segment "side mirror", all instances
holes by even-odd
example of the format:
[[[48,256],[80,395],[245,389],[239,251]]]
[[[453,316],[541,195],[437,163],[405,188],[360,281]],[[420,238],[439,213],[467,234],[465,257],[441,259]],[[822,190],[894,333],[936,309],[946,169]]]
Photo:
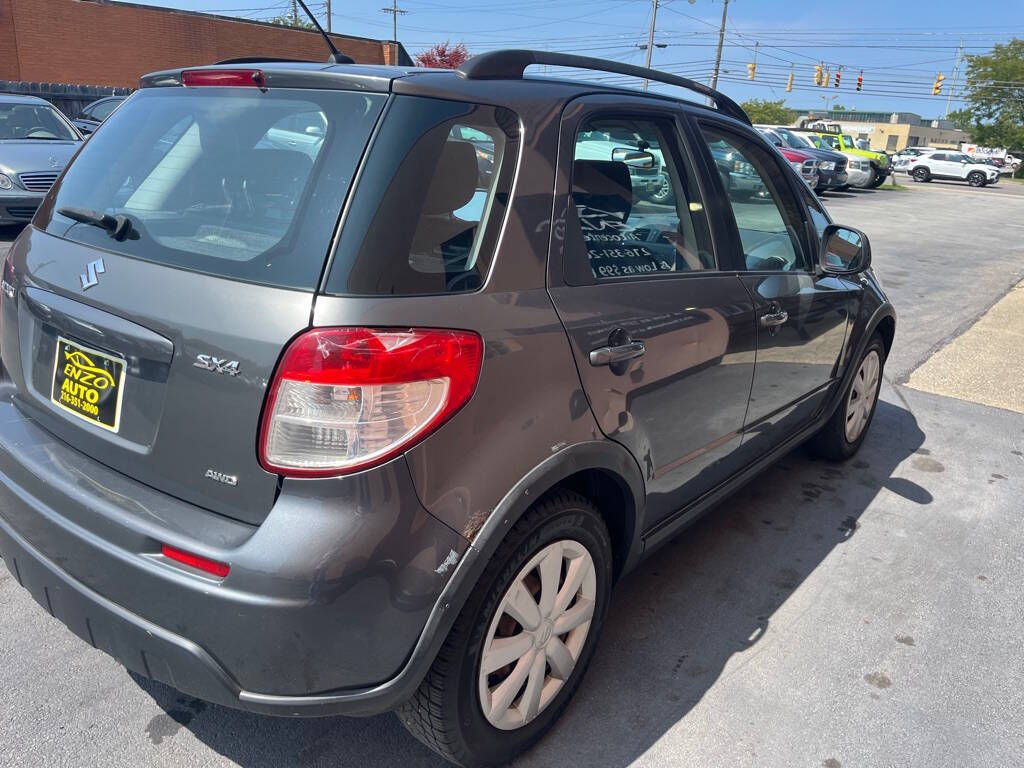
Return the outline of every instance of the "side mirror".
[[[622,162],[631,167],[648,169],[656,167],[656,158],[652,153],[645,151],[626,148],[615,148],[612,152],[612,161],[617,162]]]
[[[825,274],[846,275],[861,273],[871,266],[871,248],[867,236],[861,231],[843,226],[831,224],[826,227],[821,239],[822,244],[818,262]]]

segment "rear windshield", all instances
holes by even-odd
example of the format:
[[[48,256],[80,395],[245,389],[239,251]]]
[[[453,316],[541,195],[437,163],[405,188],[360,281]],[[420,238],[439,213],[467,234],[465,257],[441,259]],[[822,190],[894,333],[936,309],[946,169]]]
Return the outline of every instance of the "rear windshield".
[[[46,205],[38,220],[47,233],[119,254],[234,279],[307,290],[316,288],[343,202],[373,126],[385,102],[385,95],[335,91],[241,88],[164,88],[143,89],[124,103],[88,142],[67,172],[52,202]],[[126,219],[131,226],[113,238],[109,228],[87,220],[105,214]]]

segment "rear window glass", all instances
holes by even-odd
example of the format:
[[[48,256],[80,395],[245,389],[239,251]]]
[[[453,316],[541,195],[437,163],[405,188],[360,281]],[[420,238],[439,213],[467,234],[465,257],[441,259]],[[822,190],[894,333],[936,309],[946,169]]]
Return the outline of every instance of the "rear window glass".
[[[504,108],[423,98],[396,96],[375,140],[345,223],[327,285],[328,293],[343,295],[417,295],[477,291],[485,282],[506,209],[518,152],[519,124],[518,116]]]
[[[385,96],[352,92],[242,88],[166,88],[143,89],[126,102],[89,142],[67,172],[54,199],[40,214],[41,225],[51,234],[116,253],[229,278],[306,290],[316,287],[343,202]],[[105,228],[86,221],[91,213],[126,218],[131,227],[116,240]]]

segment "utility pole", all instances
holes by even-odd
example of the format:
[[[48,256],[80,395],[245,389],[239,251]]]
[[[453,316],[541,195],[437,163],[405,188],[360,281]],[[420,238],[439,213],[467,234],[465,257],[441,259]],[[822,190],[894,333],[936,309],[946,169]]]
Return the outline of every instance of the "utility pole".
[[[944,119],[948,118],[950,110],[953,92],[956,88],[964,53],[964,40],[961,38],[959,47],[957,52],[957,56],[952,75],[952,82],[948,93],[944,116]]]
[[[393,41],[397,42],[397,19],[400,14],[405,15],[407,11],[398,7],[397,4],[397,0],[393,0],[392,6],[379,9],[383,12],[391,14],[393,17]]]
[[[652,60],[652,54],[654,46],[654,41],[656,18],[659,4],[659,0],[652,0],[652,6],[646,57],[646,68],[650,69]],[[646,91],[648,88],[648,79],[644,77],[642,89]]]
[[[331,0],[325,0],[326,6],[326,31],[331,34],[332,28],[332,19]]]
[[[722,52],[726,27],[726,23],[729,0],[723,0],[723,10],[714,67],[710,86],[713,90],[717,88]]]
[[[292,12],[291,10],[292,24],[294,26],[298,26],[298,6],[296,0],[292,0]]]

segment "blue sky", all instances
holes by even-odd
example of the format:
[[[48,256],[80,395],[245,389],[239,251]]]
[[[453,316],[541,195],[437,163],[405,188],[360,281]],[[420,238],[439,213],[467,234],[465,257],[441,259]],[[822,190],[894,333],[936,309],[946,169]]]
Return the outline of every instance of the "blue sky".
[[[898,0],[773,0],[730,0],[727,30],[719,88],[737,100],[752,98],[785,99],[788,106],[822,108],[826,103],[867,110],[902,110],[933,117],[943,115],[961,39],[967,53],[981,53],[1015,36],[1024,39],[1024,2],[1020,0],[979,0],[971,4],[949,0],[933,0],[925,5]],[[401,0],[397,37],[413,55],[437,41],[465,42],[472,53],[503,47],[531,47],[577,53],[643,65],[651,10],[650,0],[520,0],[514,3],[488,4],[475,0]],[[723,0],[662,0],[658,13],[652,66],[706,82],[710,79]],[[375,38],[391,38],[391,15],[379,10],[388,0],[359,3],[333,0],[333,31]],[[291,0],[144,0],[150,4],[261,20],[291,10]],[[823,61],[833,75],[841,67],[841,87],[813,87],[814,65]],[[930,96],[932,83],[939,70],[947,77],[942,96]],[[754,83],[747,81],[747,64],[753,62],[757,48],[757,71]],[[325,0],[314,0],[307,3],[324,20]],[[790,71],[794,74],[794,91],[786,94],[785,87]],[[863,92],[855,92],[857,77],[863,71]]]

